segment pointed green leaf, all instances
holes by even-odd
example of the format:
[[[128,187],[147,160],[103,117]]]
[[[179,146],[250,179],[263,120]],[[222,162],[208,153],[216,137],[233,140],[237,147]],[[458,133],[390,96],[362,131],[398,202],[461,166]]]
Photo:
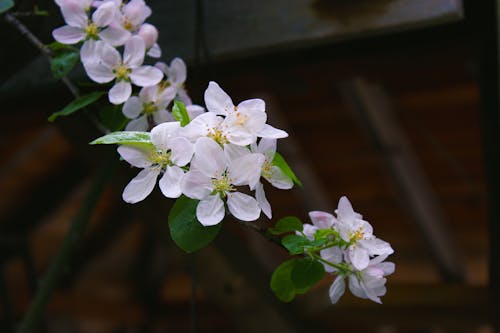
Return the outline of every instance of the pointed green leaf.
[[[325,273],[324,267],[319,261],[308,258],[301,258],[297,259],[291,273],[291,279],[296,289],[300,289],[302,293],[306,291],[322,279]]]
[[[291,255],[301,254],[304,253],[306,247],[310,245],[311,242],[306,237],[298,235],[293,234],[291,235],[286,236],[282,239],[282,243],[285,248],[287,248]]]
[[[140,148],[153,149],[154,147],[151,141],[149,132],[129,131],[117,131],[98,138],[88,144],[94,145],[99,144],[111,144],[128,145],[135,146]]]
[[[297,259],[293,259],[286,261],[276,268],[272,275],[270,285],[271,289],[281,301],[285,302],[289,302],[293,300],[296,294],[296,290],[291,278],[291,274],[294,267]]]
[[[303,229],[303,225],[301,221],[301,220],[296,217],[292,216],[288,216],[281,219],[277,222],[274,228],[270,228],[269,231],[271,234],[278,235],[294,231],[302,231]]]
[[[70,50],[66,50],[59,52],[57,52],[51,61],[51,69],[53,74],[55,78],[60,79],[67,75],[74,67],[78,63],[79,59],[79,52],[74,50],[68,49]]]
[[[198,250],[210,244],[216,237],[223,223],[220,223],[214,226],[205,227],[196,219],[196,209],[199,201],[182,196],[177,199],[170,212],[168,219],[169,226],[171,237],[178,246],[186,252],[190,253]]]
[[[283,156],[276,152],[274,156],[273,162],[273,166],[274,165],[280,168],[285,174],[286,175],[292,179],[294,183],[302,187],[302,184],[283,157]]]
[[[186,125],[190,122],[190,118],[185,105],[182,101],[174,100],[174,105],[172,109],[172,116],[173,116],[175,120],[179,121],[182,127]]]
[[[65,107],[65,108],[59,111],[52,114],[48,119],[52,123],[57,117],[62,116],[67,116],[91,104],[95,102],[102,96],[107,92],[103,92],[99,91],[98,92],[94,92],[80,97],[76,99]]]
[[[124,116],[120,106],[112,105],[104,107],[100,110],[99,115],[100,120],[103,125],[111,131],[120,131],[124,129],[129,119]]]
[[[12,8],[14,6],[14,2],[11,0],[0,0],[0,14],[1,14]]]

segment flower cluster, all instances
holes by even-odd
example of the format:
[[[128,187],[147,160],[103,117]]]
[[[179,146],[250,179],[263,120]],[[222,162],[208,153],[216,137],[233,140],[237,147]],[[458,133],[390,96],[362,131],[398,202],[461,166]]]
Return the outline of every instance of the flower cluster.
[[[199,201],[196,211],[197,218],[202,225],[207,226],[218,224],[225,217],[226,205],[232,215],[241,221],[253,221],[259,218],[261,210],[270,218],[272,213],[270,205],[266,198],[261,178],[267,179],[274,187],[288,189],[294,185],[292,179],[273,163],[277,139],[287,137],[287,133],[266,124],[267,118],[264,101],[259,99],[246,100],[235,106],[229,96],[214,82],[210,82],[205,94],[205,101],[208,111],[195,115],[189,123],[183,127],[176,121],[165,122],[151,129],[151,145],[138,147],[129,145],[122,145],[117,149],[121,157],[132,165],[143,169],[126,187],[123,193],[124,200],[131,203],[139,202],[149,195],[154,188],[157,178],[162,174],[159,184],[160,189],[167,198],[176,198],[183,194],[188,197]],[[255,190],[255,195],[248,194]]]
[[[325,212],[315,211],[308,213],[313,224],[305,224],[301,234],[312,240],[326,237],[329,241],[319,252],[319,259],[323,264],[326,272],[338,274],[330,289],[330,298],[332,303],[336,303],[345,291],[345,278],[349,279],[349,288],[354,295],[361,298],[367,298],[381,304],[380,297],[386,294],[385,284],[386,280],[385,276],[392,274],[395,268],[394,262],[383,262],[393,251],[390,244],[374,236],[372,227],[360,214],[356,213],[348,199],[344,196],[339,201],[335,216]]]

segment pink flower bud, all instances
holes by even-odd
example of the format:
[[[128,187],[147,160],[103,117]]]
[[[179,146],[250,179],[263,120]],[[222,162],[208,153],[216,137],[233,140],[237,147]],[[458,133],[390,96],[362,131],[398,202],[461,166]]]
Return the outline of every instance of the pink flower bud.
[[[150,49],[157,41],[158,37],[158,31],[153,25],[146,23],[141,26],[141,27],[138,32],[138,35],[144,40],[146,47],[146,49]]]

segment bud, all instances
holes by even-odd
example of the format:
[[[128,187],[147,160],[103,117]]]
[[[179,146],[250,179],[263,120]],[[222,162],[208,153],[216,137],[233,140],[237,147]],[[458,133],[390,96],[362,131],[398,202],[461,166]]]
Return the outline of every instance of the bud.
[[[157,41],[158,37],[158,31],[153,25],[146,23],[141,26],[141,27],[138,32],[138,35],[144,40],[146,47],[146,49],[150,49]]]

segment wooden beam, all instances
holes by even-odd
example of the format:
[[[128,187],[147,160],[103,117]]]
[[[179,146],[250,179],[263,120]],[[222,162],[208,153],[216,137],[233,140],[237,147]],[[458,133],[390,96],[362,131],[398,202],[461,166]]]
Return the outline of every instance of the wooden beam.
[[[409,142],[394,116],[389,98],[381,87],[367,83],[361,79],[354,79],[343,84],[341,89],[346,101],[358,115],[358,119],[363,122],[375,145],[379,150],[390,176],[399,190],[401,197],[401,201],[405,206],[422,233],[444,278],[449,281],[464,281],[464,269],[462,260],[446,223],[444,214],[440,206],[437,198]]]

